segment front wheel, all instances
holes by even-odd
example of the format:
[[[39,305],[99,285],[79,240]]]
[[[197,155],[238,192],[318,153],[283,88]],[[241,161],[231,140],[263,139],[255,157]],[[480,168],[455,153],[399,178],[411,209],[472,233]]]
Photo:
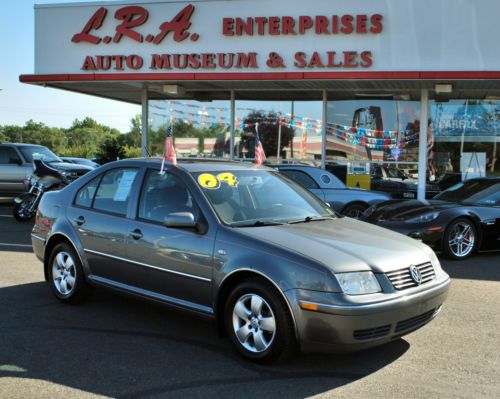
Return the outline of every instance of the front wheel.
[[[227,332],[238,352],[247,359],[261,363],[268,363],[278,360],[283,360],[292,355],[295,350],[296,345],[293,321],[289,310],[284,300],[272,285],[259,279],[251,279],[240,284],[231,292],[225,307],[225,324]]]
[[[31,219],[35,216],[36,212],[36,207],[35,205],[36,197],[32,195],[28,195],[19,203],[15,203],[13,210],[13,215],[15,219],[21,222],[27,221]]]
[[[345,216],[350,217],[355,219],[359,219],[363,213],[368,207],[366,205],[362,204],[352,204],[347,206],[342,210],[342,214]]]
[[[470,256],[474,253],[478,243],[478,235],[474,224],[469,220],[462,217],[451,222],[444,233],[443,240],[443,254],[447,257],[452,259],[461,260]]]

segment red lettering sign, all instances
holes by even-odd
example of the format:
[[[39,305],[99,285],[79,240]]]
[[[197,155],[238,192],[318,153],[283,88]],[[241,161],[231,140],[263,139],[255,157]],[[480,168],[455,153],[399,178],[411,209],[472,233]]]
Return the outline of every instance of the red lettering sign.
[[[114,37],[108,36],[100,37],[90,32],[101,28],[107,15],[107,9],[103,7],[99,8],[91,17],[80,33],[74,34],[71,41],[76,43],[85,42],[97,45],[102,42],[106,44],[113,42],[118,43],[125,36],[134,41],[141,43],[145,40],[159,45],[169,33],[173,33],[173,41],[180,42],[190,37],[192,41],[196,41],[199,37],[197,33],[191,34],[188,31],[191,25],[190,19],[194,11],[194,5],[188,5],[183,9],[169,21],[162,23],[159,28],[160,32],[156,34],[149,34],[145,36],[133,29],[144,24],[148,19],[149,14],[147,10],[140,6],[128,6],[118,9],[115,13],[114,18],[122,22],[115,27],[115,33]]]

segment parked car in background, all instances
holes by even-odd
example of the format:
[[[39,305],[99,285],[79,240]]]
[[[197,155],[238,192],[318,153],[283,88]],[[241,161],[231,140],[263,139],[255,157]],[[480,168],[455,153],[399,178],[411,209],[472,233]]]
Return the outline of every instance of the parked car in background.
[[[96,168],[100,166],[98,163],[88,159],[76,157],[61,157],[62,160],[67,163],[79,164],[89,166],[93,168]]]
[[[477,251],[500,250],[500,178],[478,178],[459,183],[437,195],[434,199],[427,201],[408,201],[394,200],[378,204],[369,208],[362,216],[362,220],[387,228],[417,239],[440,251],[448,257],[455,259],[465,259]]]
[[[33,172],[33,160],[38,159],[42,160],[50,166],[58,170],[64,175],[70,179],[74,179],[85,174],[94,168],[88,166],[66,163],[46,147],[40,145],[7,143],[2,143],[0,146],[0,202],[12,202],[15,197],[20,194],[29,191],[30,187],[29,180]]]
[[[181,161],[174,167],[167,163],[165,173],[160,173],[161,158],[118,161],[102,166],[61,190],[45,193],[40,203],[37,221],[32,232],[32,243],[35,254],[43,263],[44,274],[55,297],[63,303],[75,303],[83,300],[90,292],[90,286],[106,287],[183,309],[212,318],[242,356],[252,361],[267,362],[288,357],[298,348],[306,352],[354,351],[390,342],[427,324],[438,314],[446,298],[450,281],[434,253],[428,246],[396,233],[349,218],[338,218],[333,210],[307,190],[272,169],[239,162]]]
[[[413,199],[417,198],[418,177],[418,170],[410,169],[405,170],[396,168],[395,166],[379,165],[372,165],[370,172],[370,185],[372,190],[389,193],[393,199]],[[426,187],[426,198],[430,199],[442,191],[461,181],[461,173],[446,173],[440,176],[432,183],[427,178]],[[325,168],[336,176],[345,184],[347,175],[347,165],[334,162],[325,164]]]
[[[324,169],[303,165],[273,165],[273,167],[289,178],[306,188],[322,200],[328,203],[333,209],[342,214],[353,218],[357,218],[370,206],[377,203],[388,200],[391,198],[388,194],[380,192],[347,188],[336,176]]]

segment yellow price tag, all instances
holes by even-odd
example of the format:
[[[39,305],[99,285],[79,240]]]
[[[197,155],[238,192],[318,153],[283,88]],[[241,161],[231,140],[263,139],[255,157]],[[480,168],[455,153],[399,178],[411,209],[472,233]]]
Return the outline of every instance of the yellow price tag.
[[[208,173],[203,173],[198,176],[198,183],[203,187],[209,189],[216,189],[220,187],[220,182],[217,178],[217,177],[212,174]]]
[[[235,175],[231,173],[227,172],[225,172],[217,175],[217,179],[221,182],[224,182],[233,187],[237,187],[238,183],[238,181]]]

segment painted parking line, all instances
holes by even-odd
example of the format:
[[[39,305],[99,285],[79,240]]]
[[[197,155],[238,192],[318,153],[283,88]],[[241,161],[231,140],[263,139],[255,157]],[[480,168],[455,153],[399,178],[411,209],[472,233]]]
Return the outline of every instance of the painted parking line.
[[[19,247],[32,248],[32,245],[30,244],[25,244],[7,243],[0,243],[0,246],[4,246]]]
[[[14,216],[12,215],[0,215],[0,217],[7,217],[11,218]]]

